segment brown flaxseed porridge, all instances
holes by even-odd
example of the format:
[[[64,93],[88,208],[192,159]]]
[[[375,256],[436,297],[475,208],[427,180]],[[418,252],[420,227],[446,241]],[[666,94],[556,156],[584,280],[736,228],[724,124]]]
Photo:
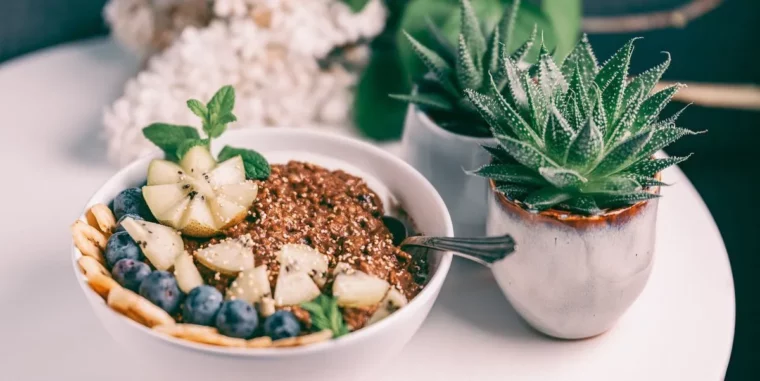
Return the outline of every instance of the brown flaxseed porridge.
[[[191,252],[229,237],[250,236],[256,266],[267,265],[270,283],[274,288],[279,272],[279,264],[276,257],[278,251],[284,244],[305,244],[314,248],[328,257],[331,271],[339,262],[347,263],[357,269],[385,280],[402,292],[408,299],[412,299],[424,286],[416,280],[424,279],[428,269],[425,259],[413,260],[411,256],[393,245],[390,233],[381,220],[385,210],[381,201],[362,179],[340,170],[332,171],[310,163],[292,161],[284,165],[272,165],[270,178],[258,182],[259,189],[257,198],[250,210],[248,218],[225,231],[222,237],[203,239],[184,238],[186,249]],[[348,308],[343,310],[344,319],[348,325],[355,329],[362,327],[373,312],[374,308]],[[207,282],[223,291],[228,287],[232,279],[204,268],[199,264],[199,268]],[[330,271],[325,289],[329,291],[332,280]]]

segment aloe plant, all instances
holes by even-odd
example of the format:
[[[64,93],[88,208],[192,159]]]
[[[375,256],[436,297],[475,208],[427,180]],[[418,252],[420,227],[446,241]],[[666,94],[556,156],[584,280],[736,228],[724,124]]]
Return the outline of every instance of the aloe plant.
[[[507,83],[506,61],[522,62],[536,39],[536,31],[535,27],[530,38],[526,41],[511,55],[506,53],[514,27],[516,17],[520,4],[519,0],[514,1],[511,8],[505,11],[498,24],[486,35],[478,19],[469,0],[460,0],[461,25],[457,46],[452,45],[432,22],[428,22],[428,27],[435,40],[435,45],[429,47],[424,45],[407,33],[405,34],[415,53],[425,65],[429,72],[417,85],[416,91],[408,95],[395,94],[390,96],[403,101],[414,103],[430,116],[442,127],[461,134],[476,136],[488,136],[490,132],[488,125],[478,116],[478,112],[465,94],[465,89],[475,89],[484,93],[500,92]],[[493,73],[496,88],[492,88],[489,79],[489,73]]]
[[[472,174],[494,179],[498,191],[529,210],[537,211],[554,208],[586,215],[593,215],[657,197],[650,188],[666,185],[657,178],[658,172],[689,157],[653,158],[655,153],[683,136],[697,133],[674,125],[682,110],[663,120],[659,115],[682,85],[677,84],[653,93],[656,84],[670,64],[670,56],[662,63],[630,80],[628,74],[629,65],[636,39],[630,40],[603,65],[599,65],[587,38],[584,36],[560,67],[545,47],[541,46],[538,62],[530,68],[522,69],[514,58],[504,59],[497,71],[507,74],[487,76],[488,89],[476,88],[465,90],[467,97],[490,127],[498,143],[498,147],[484,147],[495,157],[492,163],[476,170]],[[508,90],[502,95],[502,83],[506,79]]]

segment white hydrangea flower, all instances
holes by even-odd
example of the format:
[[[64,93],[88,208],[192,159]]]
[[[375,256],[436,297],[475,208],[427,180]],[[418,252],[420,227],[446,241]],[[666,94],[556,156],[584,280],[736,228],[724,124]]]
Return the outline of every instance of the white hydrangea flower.
[[[346,70],[341,64],[321,62],[333,49],[369,39],[378,34],[384,26],[386,12],[381,0],[371,0],[360,13],[354,13],[339,0],[216,0],[214,4],[215,19],[206,27],[186,27],[172,44],[149,60],[146,69],[127,83],[124,95],[105,110],[104,119],[110,160],[123,165],[155,148],[142,135],[142,128],[157,121],[198,126],[197,118],[186,108],[185,101],[191,97],[206,101],[223,85],[232,84],[236,89],[235,112],[239,120],[229,127],[250,126],[281,126],[346,125],[358,74]],[[345,55],[366,57],[366,45],[361,45]],[[110,0],[113,3],[139,0]]]

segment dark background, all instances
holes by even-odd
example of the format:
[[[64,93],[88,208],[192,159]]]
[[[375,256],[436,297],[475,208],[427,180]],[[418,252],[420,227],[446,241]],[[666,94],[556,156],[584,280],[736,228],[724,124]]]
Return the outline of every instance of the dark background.
[[[760,139],[760,112],[714,109],[692,106],[680,119],[680,125],[697,130],[708,130],[708,134],[682,139],[667,151],[674,155],[696,154],[681,166],[703,197],[721,230],[730,258],[736,288],[737,318],[733,350],[727,380],[759,379],[760,371],[759,351],[755,342],[760,340],[760,328],[757,323],[758,307],[754,293],[760,284],[760,241],[756,238],[760,231],[760,205],[756,200],[760,194],[760,172],[751,153],[758,151],[757,143]],[[661,30],[641,33],[590,36],[598,57],[607,57],[632,36],[642,36],[646,38],[638,43],[631,72],[640,72],[662,61],[662,50],[670,51],[674,60],[664,78],[668,80],[760,84],[760,0],[726,0],[718,9],[689,23],[686,28]],[[45,47],[64,42],[107,33],[101,17],[101,9],[106,0],[0,0],[0,62]],[[584,11],[587,15],[617,14],[621,12],[644,11],[682,4],[684,0],[585,0]],[[682,105],[674,104],[670,112]]]

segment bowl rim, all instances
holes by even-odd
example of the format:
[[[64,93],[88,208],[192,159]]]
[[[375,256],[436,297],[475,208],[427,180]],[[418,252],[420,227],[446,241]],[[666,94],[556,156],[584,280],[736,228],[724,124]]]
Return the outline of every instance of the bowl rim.
[[[161,334],[115,311],[86,284],[86,280],[79,268],[77,261],[82,255],[71,240],[70,247],[73,270],[79,285],[88,298],[96,298],[109,313],[131,325],[155,340],[162,341],[177,347],[207,354],[240,357],[269,358],[283,358],[309,355],[337,348],[349,346],[377,335],[381,335],[387,327],[399,323],[413,313],[428,299],[436,299],[451,266],[453,256],[449,251],[441,255],[438,267],[419,294],[410,301],[408,305],[379,322],[339,338],[299,347],[279,348],[243,348],[221,347],[198,343]],[[237,129],[226,132],[225,137],[231,137],[249,135],[304,135],[319,139],[332,140],[341,145],[350,145],[369,152],[383,160],[403,169],[410,173],[424,187],[421,191],[428,194],[443,213],[445,230],[448,236],[454,236],[452,220],[443,200],[432,184],[419,172],[399,157],[381,148],[364,141],[332,132],[288,127],[282,127],[267,129],[254,127]],[[161,152],[157,151],[140,157],[122,168],[103,183],[87,201],[77,219],[85,220],[84,214],[88,207],[97,201],[95,197],[113,182],[124,177],[136,168],[155,158],[160,157]]]

